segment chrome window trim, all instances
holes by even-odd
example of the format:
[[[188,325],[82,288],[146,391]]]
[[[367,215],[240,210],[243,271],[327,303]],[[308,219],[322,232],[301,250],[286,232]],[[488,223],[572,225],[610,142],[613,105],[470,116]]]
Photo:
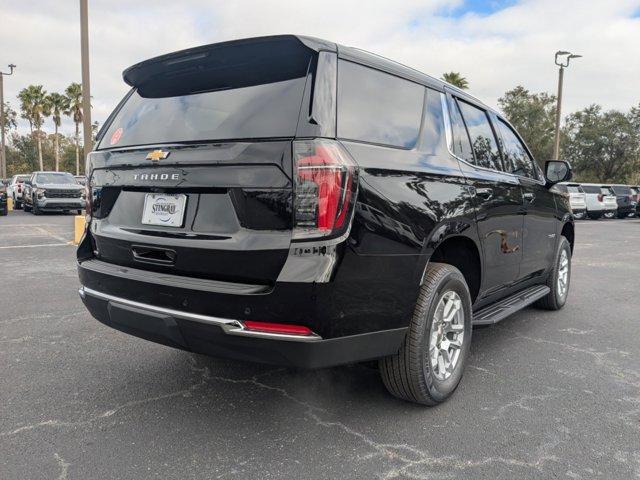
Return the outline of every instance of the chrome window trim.
[[[83,301],[87,295],[111,302],[177,318],[220,327],[225,334],[260,338],[278,340],[301,342],[313,342],[322,340],[322,337],[314,333],[310,335],[296,335],[255,331],[247,329],[242,321],[186,312],[147,304],[115,296],[94,290],[83,286],[78,292]]]
[[[452,126],[449,109],[448,100],[445,93],[440,92],[443,112],[443,118],[445,122],[445,134],[447,142],[447,148],[450,154],[459,161],[475,169],[509,176],[519,180],[522,179],[526,182],[542,185],[546,183],[539,178],[533,178],[519,175],[509,172],[496,170],[480,166],[473,164],[458,156],[453,151],[453,139]],[[538,165],[535,163],[536,171],[540,173]],[[485,109],[483,107],[477,106],[477,108]],[[501,119],[498,115],[497,119]]]

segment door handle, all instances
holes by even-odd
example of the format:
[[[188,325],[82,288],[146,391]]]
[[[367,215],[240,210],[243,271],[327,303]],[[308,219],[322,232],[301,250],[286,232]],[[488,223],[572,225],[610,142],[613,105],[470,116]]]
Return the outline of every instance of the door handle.
[[[490,188],[477,188],[476,187],[475,192],[477,196],[487,200],[493,196],[493,190]]]
[[[530,192],[525,192],[523,195],[523,199],[531,203],[535,200],[535,194]]]

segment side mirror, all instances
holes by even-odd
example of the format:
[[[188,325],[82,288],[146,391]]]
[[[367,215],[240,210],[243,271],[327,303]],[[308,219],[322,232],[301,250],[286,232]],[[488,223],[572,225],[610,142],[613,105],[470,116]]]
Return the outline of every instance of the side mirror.
[[[553,160],[546,162],[545,167],[545,176],[548,187],[554,184],[567,181],[572,178],[572,172],[571,167],[569,163],[565,161]]]

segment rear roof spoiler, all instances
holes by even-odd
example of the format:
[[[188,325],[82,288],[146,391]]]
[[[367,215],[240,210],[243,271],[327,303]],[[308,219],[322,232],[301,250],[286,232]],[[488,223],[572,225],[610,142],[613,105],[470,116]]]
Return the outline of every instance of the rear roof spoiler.
[[[266,78],[270,81],[277,81],[305,75],[312,54],[321,50],[336,51],[338,47],[333,43],[310,37],[287,35],[279,35],[236,40],[196,47],[152,58],[136,64],[123,71],[123,79],[129,85],[136,88],[144,96],[154,97],[176,95],[235,87],[248,86],[264,82]],[[265,66],[264,71],[257,71],[256,65]]]

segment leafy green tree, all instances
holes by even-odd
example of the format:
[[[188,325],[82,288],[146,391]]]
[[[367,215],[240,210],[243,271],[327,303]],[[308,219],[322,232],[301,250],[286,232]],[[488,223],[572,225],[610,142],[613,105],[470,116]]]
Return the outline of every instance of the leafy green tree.
[[[7,173],[10,177],[15,174],[28,174],[38,169],[38,152],[35,138],[31,135],[20,135],[14,132],[11,138],[11,145],[7,150]]]
[[[76,170],[76,175],[78,175],[80,171],[80,152],[79,125],[83,122],[82,99],[82,88],[80,84],[73,82],[66,88],[65,93],[69,101],[67,111],[66,109],[65,114],[71,117],[75,124],[75,136]]]
[[[442,80],[463,90],[468,89],[469,85],[467,79],[458,72],[447,72],[442,75],[441,80]]]
[[[17,128],[17,112],[12,108],[8,102],[4,102],[4,105],[2,105],[4,112],[4,121],[5,119],[4,127],[4,131],[5,137],[9,137],[10,130]]]
[[[22,113],[21,117],[28,120],[32,136],[35,136],[37,144],[39,164],[41,170],[43,169],[42,146],[42,141],[44,134],[42,128],[45,117],[49,116],[48,104],[46,100],[47,95],[42,85],[31,85],[21,90],[18,95],[20,102],[20,106]]]
[[[523,138],[537,161],[543,166],[545,161],[552,158],[555,128],[556,97],[545,93],[532,93],[520,85],[508,91],[498,99],[498,104],[505,116]]]
[[[624,183],[631,181],[640,163],[640,105],[634,108],[627,114],[614,110],[604,111],[600,105],[592,105],[582,110],[566,117],[564,132],[564,157],[571,162],[579,180],[584,181],[590,181]]]
[[[55,171],[59,171],[59,136],[58,131],[62,120],[62,116],[69,108],[69,99],[64,95],[55,92],[50,94],[46,97],[47,107],[51,114],[55,129],[54,138]]]

